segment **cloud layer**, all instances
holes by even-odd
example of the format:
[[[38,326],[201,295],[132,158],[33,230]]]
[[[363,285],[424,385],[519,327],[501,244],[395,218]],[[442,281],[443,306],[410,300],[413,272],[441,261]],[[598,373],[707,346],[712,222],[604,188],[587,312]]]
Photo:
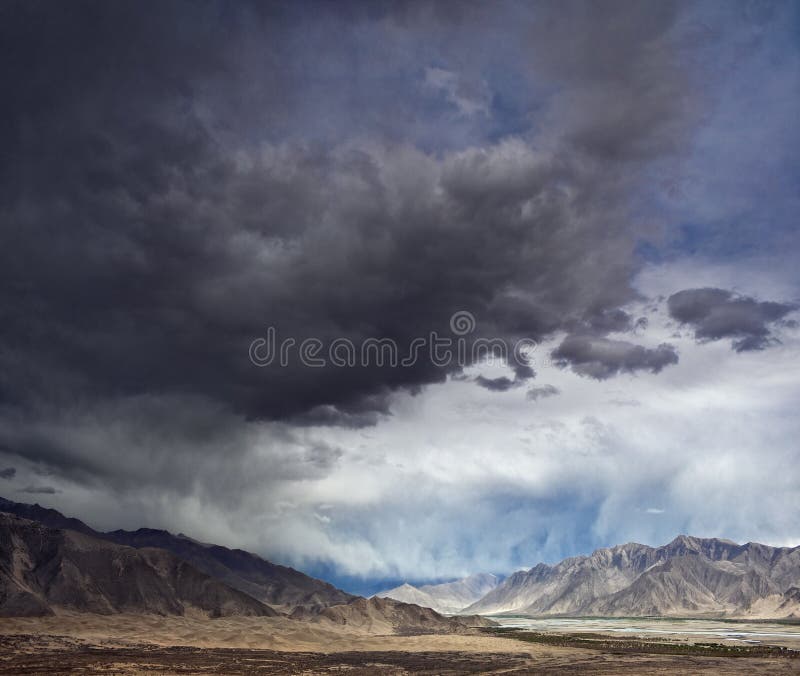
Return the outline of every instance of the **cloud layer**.
[[[633,373],[640,370],[644,370],[658,374],[664,367],[678,362],[678,355],[674,346],[664,343],[651,349],[625,341],[576,335],[566,337],[552,355],[559,365],[566,366],[571,365],[576,373],[599,379],[606,379],[623,372]]]
[[[507,341],[523,335],[537,340],[586,314],[610,318],[631,296],[632,251],[641,233],[627,206],[644,163],[677,151],[691,117],[675,105],[675,92],[689,93],[670,34],[676,18],[673,8],[645,12],[625,3],[599,11],[579,3],[568,13],[546,5],[526,22],[537,38],[522,52],[518,75],[565,92],[549,99],[537,127],[478,145],[425,150],[366,126],[333,143],[313,143],[289,134],[277,141],[230,112],[257,103],[265,124],[284,115],[287,98],[300,108],[323,100],[306,100],[301,78],[287,80],[280,67],[298,49],[280,29],[300,30],[318,17],[279,9],[250,28],[255,9],[211,3],[187,14],[182,3],[169,3],[153,17],[131,4],[94,4],[83,19],[59,8],[8,10],[4,39],[23,66],[2,74],[13,97],[6,141],[3,223],[9,238],[3,251],[5,321],[1,399],[6,400],[91,396],[192,393],[223,401],[250,418],[287,419],[323,407],[365,406],[384,390],[441,381],[447,373],[422,359],[413,368],[309,369],[293,361],[288,368],[254,369],[248,358],[248,344],[274,325],[281,338],[360,341],[386,337],[404,346],[432,331],[446,332],[451,314],[466,309],[478,318],[480,333]],[[484,11],[470,7],[450,17],[380,9],[374,17],[355,9],[350,19],[378,44],[386,33],[415,41],[423,19],[432,18],[432,32],[478,30]],[[459,77],[429,67],[416,98],[437,94],[466,108],[472,69],[492,65],[475,63]],[[245,73],[255,58],[271,63],[246,89],[230,88],[230,72]],[[565,34],[585,35],[585,50],[573,54],[562,42]],[[626,38],[612,40],[617,17],[625,17]],[[91,55],[79,46],[102,34]],[[249,43],[251,30],[275,47]],[[276,84],[289,89],[273,99],[269,91]]]
[[[0,8],[0,81],[8,95],[0,119],[0,458],[8,492],[37,493],[101,527],[167,526],[263,553],[331,576],[438,576],[512,568],[625,538],[668,539],[675,528],[733,537],[750,533],[743,505],[753,507],[769,538],[795,537],[789,498],[798,486],[778,468],[797,454],[784,442],[796,432],[786,406],[797,394],[785,367],[796,357],[794,252],[797,158],[786,150],[798,136],[790,108],[799,58],[790,34],[797,8],[784,5],[611,2],[471,3],[264,3],[168,0],[143,12],[139,2],[6,3]],[[432,332],[452,339],[455,312],[470,312],[475,319],[461,363],[308,367],[298,358],[301,341],[389,339],[403,351]],[[491,364],[472,357],[472,340],[535,343],[531,363]],[[286,365],[254,366],[248,349],[271,328],[294,344]],[[772,500],[756,501],[769,477],[741,487],[757,453],[768,454],[758,466],[778,477]],[[775,180],[741,182],[749,162]],[[700,477],[706,503],[693,498],[692,477]]]
[[[732,338],[732,348],[738,352],[763,349],[776,341],[771,332],[771,327],[797,307],[789,303],[769,302],[759,302],[750,297],[735,295],[732,291],[716,288],[700,288],[680,291],[670,296],[668,300],[669,313],[675,319],[692,327],[698,340],[717,340],[725,338]]]

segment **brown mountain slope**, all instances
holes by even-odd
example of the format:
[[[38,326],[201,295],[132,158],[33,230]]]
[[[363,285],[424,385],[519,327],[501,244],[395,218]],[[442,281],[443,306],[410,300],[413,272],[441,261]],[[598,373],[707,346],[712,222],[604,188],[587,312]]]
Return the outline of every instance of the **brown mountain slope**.
[[[119,543],[135,547],[158,547],[169,551],[190,563],[200,570],[261,601],[280,609],[290,611],[298,607],[317,609],[348,602],[356,597],[340,590],[328,583],[311,577],[291,568],[272,563],[254,554],[238,549],[230,549],[222,546],[202,543],[181,535],[176,536],[166,531],[149,529],[140,529],[136,531],[114,531],[102,534],[107,538]]]
[[[6,513],[0,513],[0,616],[44,615],[60,609],[107,614],[118,612],[151,613],[166,615],[182,615],[187,608],[198,608],[213,617],[232,615],[271,616],[278,614],[269,607],[201,572],[186,562],[163,550],[126,547],[71,530],[56,529]]]
[[[478,616],[462,617],[446,617],[429,608],[407,603],[403,603],[389,598],[373,597],[369,599],[358,598],[346,604],[327,607],[314,615],[303,618],[313,622],[325,624],[346,625],[350,628],[372,634],[413,633],[459,633],[471,627],[484,626],[494,626],[494,622]],[[292,617],[299,615],[300,611]]]
[[[342,591],[327,583],[304,574],[294,569],[272,563],[246,551],[202,543],[182,535],[174,535],[166,531],[144,528],[134,531],[117,530],[110,532],[98,532],[77,519],[66,517],[56,510],[15,502],[0,498],[0,510],[40,522],[55,528],[66,528],[120,544],[137,548],[154,547],[164,549],[185,560],[202,572],[216,578],[264,603],[289,611],[299,607],[319,609],[332,605],[347,603],[357,597]]]

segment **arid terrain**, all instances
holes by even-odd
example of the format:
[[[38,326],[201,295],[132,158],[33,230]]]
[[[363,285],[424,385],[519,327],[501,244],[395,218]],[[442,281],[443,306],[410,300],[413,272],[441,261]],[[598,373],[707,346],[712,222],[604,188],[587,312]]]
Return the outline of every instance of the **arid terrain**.
[[[0,621],[0,674],[59,674],[63,673],[162,674],[394,674],[581,673],[608,674],[631,673],[785,674],[800,673],[798,653],[786,649],[740,646],[731,651],[684,642],[674,638],[603,637],[599,636],[519,633],[521,640],[495,629],[472,629],[460,634],[379,635],[363,629],[322,624],[312,625],[283,618],[263,617],[232,617],[211,619],[195,613],[183,617],[121,614],[106,617],[80,612],[40,618],[5,618]]]

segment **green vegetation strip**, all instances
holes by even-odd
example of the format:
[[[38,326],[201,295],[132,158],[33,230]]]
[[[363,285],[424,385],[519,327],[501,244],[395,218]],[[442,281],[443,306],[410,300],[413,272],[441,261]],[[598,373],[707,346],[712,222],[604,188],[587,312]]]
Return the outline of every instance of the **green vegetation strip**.
[[[511,639],[554,646],[592,649],[617,654],[636,653],[725,657],[773,657],[800,658],[800,651],[780,646],[761,645],[757,646],[742,646],[705,642],[691,643],[645,640],[637,638],[626,638],[622,639],[594,633],[568,634],[533,632],[510,628],[486,628],[485,632]]]

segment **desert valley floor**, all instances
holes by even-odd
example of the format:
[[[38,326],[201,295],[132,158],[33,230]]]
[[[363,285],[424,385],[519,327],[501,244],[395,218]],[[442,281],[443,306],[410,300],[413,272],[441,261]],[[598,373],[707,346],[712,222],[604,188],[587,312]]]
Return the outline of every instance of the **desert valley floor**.
[[[623,637],[583,633],[549,633],[546,642],[517,640],[508,636],[477,629],[460,634],[438,635],[381,635],[346,627],[314,626],[282,618],[253,618],[237,617],[210,619],[201,616],[167,617],[122,614],[113,616],[67,613],[45,618],[7,618],[0,620],[0,674],[333,674],[559,674],[582,673],[605,674],[781,674],[800,673],[800,653],[784,648],[772,649],[764,646],[798,646],[797,638],[780,638],[760,645],[767,653],[738,652],[728,655],[701,647],[708,637],[681,633],[683,623],[675,623],[674,634],[664,634],[653,640],[651,635],[632,633]],[[686,644],[694,646],[688,654],[668,654]],[[668,645],[667,654],[650,652],[654,646]],[[718,640],[712,643],[729,647],[737,644]],[[598,642],[590,648],[582,636]],[[740,650],[751,651],[752,645]]]

